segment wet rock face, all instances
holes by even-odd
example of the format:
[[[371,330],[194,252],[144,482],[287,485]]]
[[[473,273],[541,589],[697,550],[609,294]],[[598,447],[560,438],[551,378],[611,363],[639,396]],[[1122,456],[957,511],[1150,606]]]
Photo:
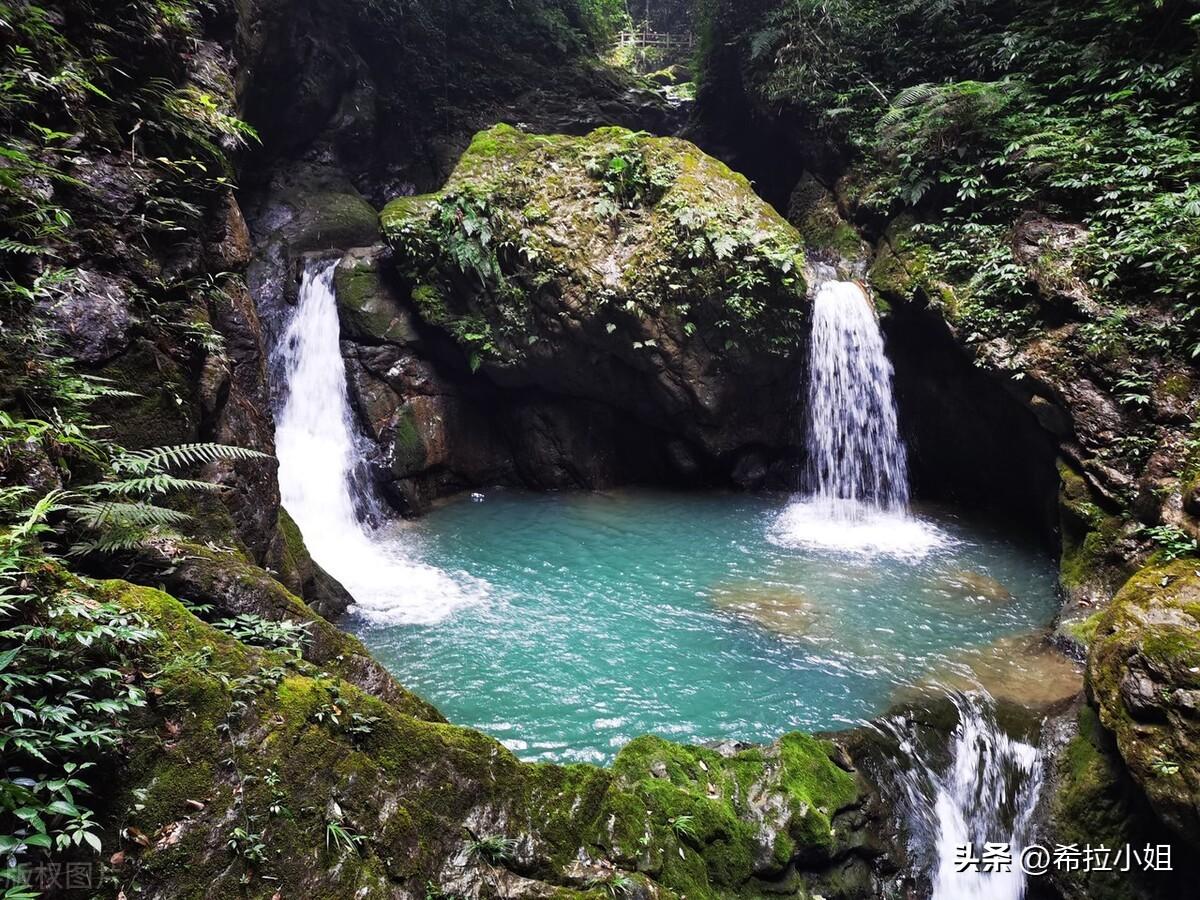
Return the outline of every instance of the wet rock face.
[[[1114,737],[1117,748],[1133,781],[1144,792],[1155,814],[1189,844],[1200,847],[1200,776],[1194,762],[1200,758],[1200,722],[1196,701],[1200,694],[1200,575],[1194,562],[1182,561],[1141,571],[1120,591],[1098,623],[1089,654],[1088,669],[1090,687],[1102,724]]]
[[[374,443],[373,469],[378,486],[394,507],[406,514],[425,513],[436,499],[468,488],[497,484],[521,485],[542,489],[600,486],[639,476],[655,481],[671,477],[654,451],[663,438],[600,403],[562,397],[538,389],[509,390],[474,372],[450,337],[424,325],[410,305],[400,300],[399,285],[387,251],[377,246],[349,251],[339,265],[336,280],[350,398],[363,434]]]
[[[80,269],[62,296],[43,302],[42,310],[52,321],[67,352],[80,363],[93,366],[105,363],[126,349],[129,343],[133,317],[127,283],[122,278]]]
[[[1058,516],[1054,501],[1058,478],[1054,463],[1058,447],[1023,398],[975,367],[938,316],[922,310],[897,304],[881,320],[895,370],[896,394],[915,496],[998,512],[1022,523],[1049,546],[1055,542]]]
[[[504,393],[547,394],[565,405],[608,412],[604,417],[656,438],[646,448],[682,478],[727,477],[746,447],[779,454],[792,443],[794,377],[805,305],[804,261],[799,236],[738,176],[685,142],[647,138],[617,129],[604,129],[584,138],[535,136],[502,125],[478,136],[445,189],[435,195],[397,200],[385,209],[382,220],[405,299],[427,329],[452,340],[458,363]],[[590,413],[591,440],[612,442]]]

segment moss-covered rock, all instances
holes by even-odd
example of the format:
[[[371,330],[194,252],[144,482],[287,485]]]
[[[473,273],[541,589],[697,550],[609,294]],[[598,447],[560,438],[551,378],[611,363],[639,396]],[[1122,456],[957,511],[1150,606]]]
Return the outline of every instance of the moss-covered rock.
[[[343,334],[356,339],[370,342],[415,343],[418,338],[410,312],[399,302],[386,278],[382,248],[362,248],[349,251],[339,264],[335,273],[335,288]]]
[[[1121,542],[1126,529],[1124,519],[1101,508],[1084,478],[1072,465],[1061,459],[1057,463],[1060,480],[1059,501],[1061,531],[1060,582],[1067,600],[1058,632],[1080,650],[1084,645],[1075,638],[1090,638],[1095,629],[1095,621],[1084,624],[1128,576],[1121,549]]]
[[[832,822],[838,812],[861,803],[863,792],[855,777],[831,762],[834,746],[802,734],[788,734],[769,747],[718,750],[681,746],[653,736],[638,738],[625,747],[612,765],[618,791],[610,792],[607,841],[614,856],[655,875],[677,891],[689,894],[741,889],[752,877],[776,879],[798,858],[811,867],[829,862],[846,851],[845,838],[836,837]]]
[[[421,309],[491,361],[508,362],[529,353],[522,326],[541,325],[535,307],[539,294],[558,297],[561,313],[612,322],[623,305],[647,316],[661,315],[675,325],[717,329],[728,342],[762,352],[791,352],[804,296],[803,259],[799,238],[779,215],[756,196],[747,180],[684,141],[656,138],[617,128],[601,129],[586,137],[531,135],[502,124],[477,136],[439,195],[395,200],[381,214],[385,234],[397,249],[401,268],[417,276],[414,286],[427,294]],[[491,340],[467,336],[472,315],[483,319]],[[479,278],[479,290],[463,298],[462,275]]]
[[[606,127],[584,137],[532,135],[502,124],[477,135],[444,189],[435,195],[396,199],[384,209],[381,222],[414,306],[424,321],[451,334],[471,363],[508,386],[529,386],[618,406],[657,426],[676,429],[720,454],[749,439],[776,444],[783,430],[777,408],[767,411],[763,390],[792,376],[792,359],[801,341],[806,292],[802,240],[796,231],[754,192],[747,180],[686,142]]]
[[[161,586],[182,600],[211,609],[217,616],[230,618],[247,614],[274,622],[286,621],[305,626],[308,638],[304,653],[305,659],[386,700],[411,715],[440,721],[442,717],[433,707],[395,682],[359,641],[334,626],[267,572],[255,565],[238,550],[175,540],[156,540],[139,551],[136,570],[139,580]],[[286,533],[291,520],[285,518],[282,524]]]
[[[792,890],[836,860],[843,866],[859,852],[848,832],[832,824],[839,813],[861,805],[864,785],[833,763],[834,746],[802,734],[787,735],[771,747],[721,750],[683,747],[655,738],[638,739],[621,753],[612,769],[522,763],[495,741],[477,732],[424,717],[340,678],[336,660],[319,665],[287,653],[249,646],[203,621],[166,593],[110,581],[98,588],[105,598],[145,617],[158,631],[138,667],[153,674],[141,731],[115,782],[112,841],[126,844],[113,862],[113,893],[137,883],[140,896],[182,898],[231,895],[340,897],[357,896],[567,897],[628,888],[648,897],[726,897],[788,874]],[[478,848],[489,839],[502,850],[492,853]]]
[[[1200,574],[1195,561],[1184,560],[1144,569],[1129,580],[1097,623],[1088,659],[1088,681],[1103,725],[1112,735],[1131,778],[1144,793],[1154,811],[1183,840],[1200,847]]]
[[[1170,843],[1170,835],[1158,829],[1137,787],[1129,780],[1112,736],[1101,725],[1096,713],[1090,706],[1082,706],[1078,714],[1077,731],[1056,761],[1049,815],[1049,837],[1056,846],[1123,848],[1129,846],[1141,853],[1148,844]],[[1074,900],[1128,900],[1172,896],[1185,890],[1184,876],[1163,872],[1145,872],[1142,866],[1130,866],[1130,872],[1080,866],[1075,870],[1062,866],[1051,870],[1051,878],[1064,897]],[[1181,858],[1178,870],[1187,872],[1193,867]]]
[[[794,189],[789,202],[788,219],[799,229],[811,251],[848,274],[872,257],[872,248],[863,239],[854,225],[847,221],[839,210],[835,196],[809,173],[805,173]]]
[[[279,581],[293,593],[302,598],[319,616],[333,620],[344,614],[354,600],[343,586],[312,559],[298,526],[284,507],[279,507],[276,529],[276,541],[272,548],[269,562]]]

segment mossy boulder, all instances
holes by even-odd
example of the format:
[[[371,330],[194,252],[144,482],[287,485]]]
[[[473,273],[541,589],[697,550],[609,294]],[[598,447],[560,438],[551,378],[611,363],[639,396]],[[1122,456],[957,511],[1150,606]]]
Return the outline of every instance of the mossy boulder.
[[[386,251],[380,247],[350,249],[339,263],[335,273],[335,288],[343,334],[354,339],[372,343],[388,342],[400,344],[415,343],[418,339],[410,311],[402,305],[392,288],[385,267]]]
[[[799,860],[814,868],[830,862],[847,851],[846,835],[838,836],[832,824],[838,812],[861,805],[863,792],[857,778],[832,762],[835,746],[803,734],[789,734],[767,747],[713,749],[683,746],[649,735],[627,744],[612,765],[617,787],[608,797],[610,847],[615,858],[629,862],[689,895],[712,889],[737,891],[753,878],[772,879],[781,877],[789,865]]]
[[[1147,845],[1170,844],[1173,838],[1156,822],[1140,791],[1128,776],[1112,735],[1102,726],[1094,709],[1086,704],[1078,710],[1077,731],[1058,756],[1052,773],[1048,817],[1049,840],[1056,846],[1123,848],[1128,845],[1142,853]],[[1074,870],[1064,867],[1052,869],[1049,876],[1063,897],[1073,900],[1150,900],[1158,897],[1187,895],[1186,884],[1195,867],[1186,860],[1177,859],[1175,873],[1143,871],[1141,866],[1131,866],[1128,872],[1080,866]]]
[[[137,883],[140,896],[181,898],[215,896],[407,897],[417,895],[536,897],[598,896],[610,884],[646,897],[725,897],[788,871],[793,891],[808,873],[860,852],[834,818],[861,803],[864,785],[836,765],[834,745],[803,735],[788,735],[769,748],[686,748],[655,738],[641,738],[625,748],[612,769],[522,763],[499,743],[477,732],[424,717],[343,679],[334,668],[289,653],[247,645],[200,619],[167,593],[114,581],[96,587],[107,599],[143,616],[158,630],[138,668],[153,674],[141,729],[113,784],[114,825],[108,840],[125,845],[113,862],[113,893]],[[478,847],[488,839],[504,850],[492,855]]]
[[[1200,568],[1195,560],[1182,560],[1141,570],[1126,583],[1097,622],[1088,658],[1088,683],[1103,725],[1111,733],[1129,775],[1145,795],[1157,816],[1193,847],[1200,847]]]
[[[400,198],[383,209],[382,226],[415,309],[426,322],[452,335],[471,365],[507,387],[531,387],[617,406],[644,422],[679,433],[716,455],[753,441],[777,443],[786,429],[773,387],[789,396],[807,303],[801,235],[755,193],[747,180],[686,142],[606,127],[583,137],[529,134],[502,124],[477,135],[443,190],[433,195]]]
[[[794,188],[789,201],[788,218],[801,232],[809,249],[826,262],[836,266],[848,275],[872,257],[872,248],[863,239],[855,226],[843,217],[833,193],[825,187],[810,173],[806,173]]]

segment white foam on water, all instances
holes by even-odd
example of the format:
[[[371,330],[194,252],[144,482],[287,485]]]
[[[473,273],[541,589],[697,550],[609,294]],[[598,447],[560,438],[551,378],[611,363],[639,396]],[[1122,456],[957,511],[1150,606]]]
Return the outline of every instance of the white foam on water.
[[[831,501],[819,499],[799,499],[790,503],[773,521],[767,531],[767,539],[778,546],[800,549],[809,549],[856,556],[884,556],[917,563],[933,552],[951,546],[955,539],[932,523],[904,512],[883,510],[853,501]]]
[[[277,418],[276,447],[282,503],[299,527],[313,559],[346,588],[355,599],[353,611],[378,624],[436,624],[462,606],[482,600],[487,586],[478,580],[450,574],[408,556],[397,541],[385,539],[362,523],[357,508],[354,475],[362,460],[347,391],[345,368],[340,349],[340,329],[333,285],[335,262],[307,264],[304,273],[297,306],[277,351],[288,394]]]

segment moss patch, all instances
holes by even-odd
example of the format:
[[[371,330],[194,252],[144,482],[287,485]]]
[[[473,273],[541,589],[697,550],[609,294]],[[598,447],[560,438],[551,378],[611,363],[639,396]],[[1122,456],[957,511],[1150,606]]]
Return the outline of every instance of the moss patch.
[[[747,180],[685,141],[652,137],[618,128],[604,128],[584,137],[532,135],[501,124],[476,136],[444,189],[436,195],[396,199],[383,210],[381,223],[423,318],[446,329],[480,359],[503,364],[521,358],[533,342],[552,338],[564,318],[578,320],[584,329],[612,335],[630,315],[661,318],[685,339],[706,332],[717,346],[756,352],[789,353],[799,337],[805,291],[802,240],[790,225],[755,195]]]
[[[1182,561],[1143,569],[1129,580],[1097,622],[1088,660],[1088,681],[1098,708],[1101,723],[1114,735],[1117,748],[1132,778],[1145,793],[1158,817],[1192,842],[1200,832],[1200,727],[1194,711],[1200,696],[1200,574],[1194,561]]]
[[[243,646],[156,590],[111,581],[102,588],[113,601],[140,611],[162,634],[147,650],[141,669],[153,673],[143,731],[123,769],[116,803],[120,827],[134,827],[149,838],[150,846],[126,846],[127,862],[113,873],[118,884],[134,878],[146,889],[170,892],[172,897],[282,893],[326,898],[385,892],[388,884],[440,885],[447,872],[494,880],[497,871],[482,867],[474,876],[454,862],[472,837],[529,835],[521,865],[523,875],[545,882],[545,891],[573,897],[594,880],[599,886],[613,869],[597,869],[593,874],[569,874],[581,857],[611,860],[635,880],[667,896],[720,897],[745,889],[753,878],[782,871],[798,858],[809,863],[832,859],[841,850],[829,822],[837,810],[859,803],[859,785],[830,761],[831,745],[804,735],[789,735],[771,747],[744,750],[733,755],[642,737],[625,748],[610,771],[589,766],[530,765],[476,731],[406,714],[402,707],[365,692],[327,668],[272,651]],[[328,836],[331,822],[356,838],[356,850],[340,848]]]

